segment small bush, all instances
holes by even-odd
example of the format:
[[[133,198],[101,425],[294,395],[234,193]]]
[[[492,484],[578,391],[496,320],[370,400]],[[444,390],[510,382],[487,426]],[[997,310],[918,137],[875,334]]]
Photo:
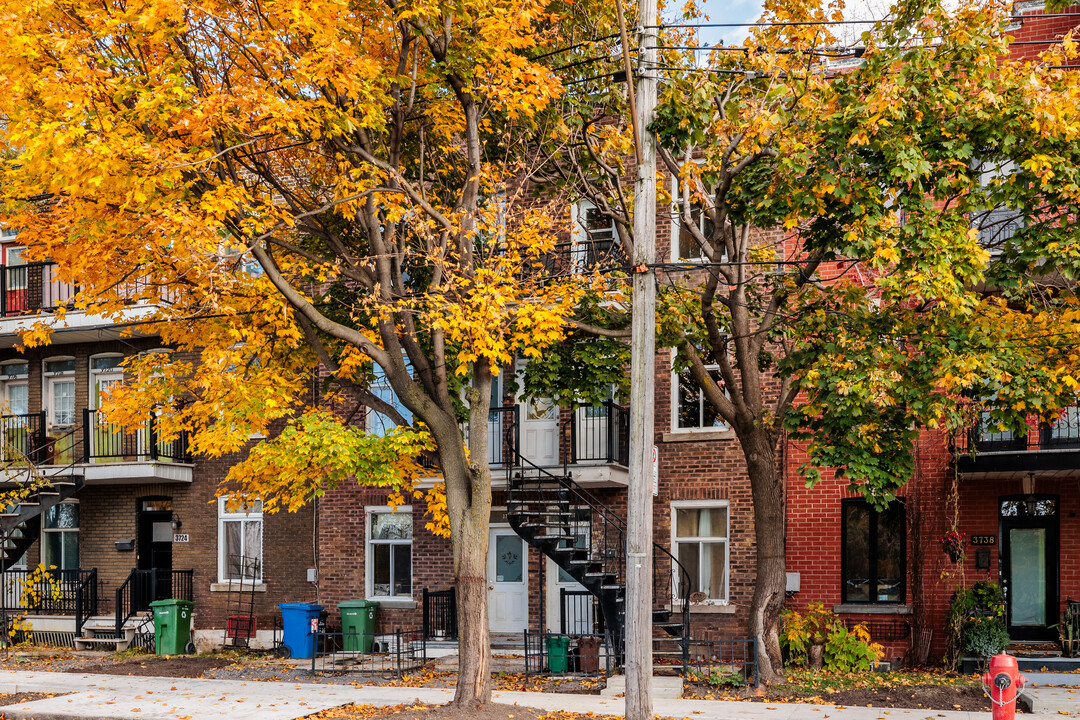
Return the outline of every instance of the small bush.
[[[824,645],[823,665],[826,670],[844,672],[859,670],[870,670],[882,654],[880,645],[872,642],[866,626],[861,624],[850,630],[846,629],[838,616],[824,608],[823,603],[810,603],[805,615],[792,611],[785,611],[782,616],[783,623],[780,635],[781,646],[785,650],[792,665],[802,667],[808,665],[810,647],[814,645]]]
[[[997,617],[976,617],[965,624],[962,635],[962,647],[965,653],[978,657],[987,658],[1004,652],[1010,643],[1010,639],[1004,621]]]
[[[744,685],[744,678],[740,671],[727,668],[720,666],[713,666],[690,671],[689,675],[689,679],[696,682],[700,682],[708,684],[714,687]]]

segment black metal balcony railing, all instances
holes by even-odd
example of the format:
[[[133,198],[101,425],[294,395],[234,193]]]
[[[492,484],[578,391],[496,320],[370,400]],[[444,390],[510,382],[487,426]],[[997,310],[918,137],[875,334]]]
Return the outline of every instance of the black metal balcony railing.
[[[167,461],[188,463],[192,461],[186,436],[185,432],[167,441],[159,437],[155,417],[151,416],[145,425],[135,430],[128,430],[106,421],[98,410],[84,409],[83,440],[87,462],[106,461],[120,462],[144,459],[154,461]]]
[[[56,264],[43,262],[11,266],[5,266],[0,274],[0,313],[4,316],[16,316],[64,306],[73,302],[78,290],[74,284],[58,281]]]
[[[570,462],[574,464],[584,462],[601,462],[628,465],[629,447],[629,410],[609,400],[602,405],[577,407],[570,413]]]
[[[982,413],[978,424],[957,438],[957,453],[968,454],[973,450],[977,453],[1018,452],[1060,449],[1080,448],[1080,406],[1072,406],[1064,410],[1058,419],[1052,423],[1039,425],[1038,432],[1019,432],[995,428],[990,425],[989,412]]]
[[[0,416],[0,462],[9,463],[30,462],[36,464],[42,464],[46,462],[47,444],[44,429],[46,424],[45,412],[33,414],[11,415]]]
[[[40,262],[21,265],[3,266],[0,275],[0,316],[7,317],[26,315],[72,305],[79,291],[79,286],[59,280],[57,264],[49,262]],[[176,298],[176,289],[164,286],[146,277],[131,277],[117,284],[111,292],[133,303],[144,302],[173,302]]]
[[[125,430],[117,425],[105,422],[97,410],[85,409],[82,430],[82,448],[78,448],[71,431],[58,438],[48,438],[46,413],[0,416],[0,462],[7,464],[32,463],[36,465],[64,465],[76,462],[107,462],[156,461],[192,463],[186,432],[168,440],[160,438],[155,419],[152,415],[145,425],[134,431]]]
[[[0,573],[3,610],[31,614],[75,614],[80,611],[84,618],[97,613],[98,598],[97,594],[96,569],[54,569],[35,577],[36,570],[22,569],[11,569]]]

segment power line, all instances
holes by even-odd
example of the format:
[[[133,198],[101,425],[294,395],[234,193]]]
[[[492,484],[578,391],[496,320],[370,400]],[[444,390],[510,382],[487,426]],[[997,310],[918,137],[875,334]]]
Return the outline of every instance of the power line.
[[[877,24],[889,20],[842,20],[838,21],[796,21],[774,22],[728,23],[684,23],[660,24],[652,27],[660,29],[700,28],[727,28],[760,27],[768,28],[777,27],[832,26]],[[1055,19],[1071,17],[1080,17],[1080,12],[1075,13],[1057,13],[1041,15],[1016,15],[1008,16],[1004,19],[1015,21],[1019,21],[1042,19],[1040,18]]]

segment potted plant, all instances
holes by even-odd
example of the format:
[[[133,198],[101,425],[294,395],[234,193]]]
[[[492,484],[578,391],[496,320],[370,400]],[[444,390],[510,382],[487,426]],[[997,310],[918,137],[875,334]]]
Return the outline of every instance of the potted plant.
[[[1080,617],[1075,613],[1071,611],[1071,607],[1067,606],[1062,612],[1060,624],[1058,623],[1059,639],[1064,657],[1080,657]]]
[[[951,562],[956,563],[962,562],[965,557],[964,542],[967,535],[954,529],[948,531],[939,538],[941,544],[944,551],[948,556]]]

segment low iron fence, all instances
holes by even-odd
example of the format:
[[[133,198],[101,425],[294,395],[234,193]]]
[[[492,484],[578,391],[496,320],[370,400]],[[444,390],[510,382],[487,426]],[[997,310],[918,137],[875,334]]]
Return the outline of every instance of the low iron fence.
[[[371,673],[400,678],[405,674],[412,673],[422,669],[427,663],[426,644],[421,630],[406,630],[398,629],[388,633],[353,633],[320,631],[314,634],[315,651],[311,660],[311,674]]]
[[[423,635],[425,640],[446,641],[458,640],[456,592],[454,588],[438,591],[431,591],[424,587],[423,594]]]
[[[723,686],[759,685],[757,658],[758,658],[756,638],[707,640],[689,640],[687,667],[684,674],[684,679],[690,682],[696,682],[718,687]]]
[[[526,630],[523,634],[523,639],[526,679],[530,676],[579,674],[588,676],[609,675],[613,674],[618,662],[615,652],[608,645],[602,637],[594,635],[583,635],[575,637],[554,633],[539,633]]]

